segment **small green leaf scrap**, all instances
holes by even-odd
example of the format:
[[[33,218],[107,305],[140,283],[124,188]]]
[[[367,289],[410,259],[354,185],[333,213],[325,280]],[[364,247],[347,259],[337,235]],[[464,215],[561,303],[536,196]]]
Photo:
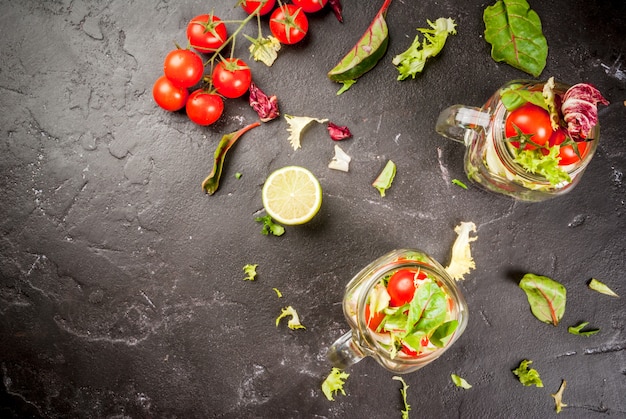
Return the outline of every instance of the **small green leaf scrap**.
[[[537,370],[530,368],[529,365],[533,362],[529,360],[523,360],[520,364],[516,369],[512,370],[513,374],[517,376],[521,384],[525,386],[529,386],[534,385],[537,387],[543,387],[542,381]]]
[[[409,412],[411,408],[407,401],[407,390],[409,386],[407,384],[403,378],[399,376],[393,376],[392,379],[399,381],[402,383],[402,387],[400,390],[401,395],[403,399],[404,409],[405,410],[401,410],[402,415],[402,419],[409,419]]]
[[[617,294],[606,285],[600,281],[592,278],[588,285],[589,288],[600,293],[614,297],[619,298],[619,295]]]
[[[238,172],[236,174],[235,172],[235,177],[236,179],[240,179],[242,177],[242,173]]]
[[[373,183],[372,186],[376,188],[380,192],[381,197],[385,197],[386,190],[390,188],[396,174],[396,166],[393,161],[389,160],[386,164],[382,171]]]
[[[323,392],[329,401],[334,401],[334,395],[339,391],[345,396],[346,394],[344,388],[345,381],[349,376],[349,374],[340,370],[339,368],[333,367],[330,373],[327,377],[323,382],[321,386]]]
[[[563,403],[562,400],[563,393],[566,387],[566,381],[562,379],[562,382],[556,394],[551,394],[555,401],[555,403],[556,413],[560,413],[563,407],[567,407],[567,404]]]
[[[601,330],[597,329],[583,330],[589,323],[590,322],[582,322],[576,326],[572,326],[568,327],[568,332],[571,334],[583,336],[590,336],[595,334],[599,332]]]
[[[273,288],[273,289],[277,295],[278,298],[282,298],[283,295],[282,294],[280,290],[276,288]]]
[[[256,279],[256,275],[257,275],[256,269],[258,266],[258,264],[246,264],[243,268],[244,273],[246,274],[246,278],[242,278],[245,280],[253,281]]]
[[[264,235],[269,235],[270,233],[275,236],[282,236],[285,232],[285,228],[279,224],[275,223],[269,215],[261,217],[255,217],[255,221],[263,223],[263,227],[261,233]]]
[[[460,187],[467,190],[468,189],[467,185],[458,179],[452,179],[451,183]]]
[[[536,318],[543,322],[557,326],[559,322],[564,314],[566,305],[566,290],[563,285],[547,277],[537,275],[527,272],[519,283],[519,287],[526,293],[528,301],[530,305],[531,311]]]
[[[468,383],[465,379],[455,374],[451,374],[451,378],[453,382],[456,386],[464,389],[468,389],[472,388],[472,385]]]
[[[276,322],[276,327],[278,327],[280,320],[286,317],[291,316],[291,318],[288,322],[288,327],[293,330],[302,329],[307,329],[300,322],[299,316],[296,311],[291,305],[282,309],[281,310],[281,314],[277,317]]]

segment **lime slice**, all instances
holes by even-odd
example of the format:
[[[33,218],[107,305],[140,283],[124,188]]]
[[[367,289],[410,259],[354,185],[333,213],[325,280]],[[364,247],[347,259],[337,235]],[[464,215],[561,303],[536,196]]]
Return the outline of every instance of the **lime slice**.
[[[321,206],[322,198],[322,191],[320,183],[310,171],[302,167],[296,166],[287,166],[272,172],[266,180],[262,190],[262,202],[267,213],[277,222],[286,225],[296,225],[303,224],[311,220],[318,212]]]

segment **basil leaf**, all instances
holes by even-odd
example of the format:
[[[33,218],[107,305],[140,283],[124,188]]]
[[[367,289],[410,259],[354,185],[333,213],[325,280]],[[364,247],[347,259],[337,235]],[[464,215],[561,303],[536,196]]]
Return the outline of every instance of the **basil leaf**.
[[[492,45],[491,56],[497,62],[504,62],[518,69],[537,77],[541,74],[545,66],[548,53],[548,47],[547,42],[542,32],[542,27],[540,19],[536,12],[532,10],[526,0],[499,0],[493,5],[484,9],[483,18],[485,25],[485,41]]]
[[[519,287],[525,291],[532,312],[535,317],[541,321],[556,326],[561,319],[565,311],[566,301],[566,290],[563,285],[547,277],[536,275],[528,272],[519,283]]]
[[[572,326],[568,327],[568,332],[571,334],[585,336],[590,336],[595,334],[599,332],[601,330],[597,329],[593,329],[584,331],[581,329],[583,329],[590,323],[588,322],[581,322],[580,324],[576,326]]]

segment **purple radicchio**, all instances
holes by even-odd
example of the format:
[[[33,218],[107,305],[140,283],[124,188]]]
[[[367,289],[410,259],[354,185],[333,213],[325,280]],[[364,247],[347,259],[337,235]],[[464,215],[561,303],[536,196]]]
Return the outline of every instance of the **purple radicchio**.
[[[332,140],[339,141],[350,138],[352,137],[352,133],[347,126],[340,126],[333,123],[329,122],[327,126],[327,129]]]
[[[567,123],[567,129],[570,136],[574,141],[585,141],[592,140],[588,137],[593,127],[598,123],[598,116],[597,103],[608,105],[609,103],[595,87],[589,84],[584,83],[580,83],[569,88],[563,97],[563,101],[561,108],[565,122]]]
[[[249,104],[257,113],[262,122],[267,122],[276,118],[280,115],[278,108],[278,104],[276,96],[269,97],[253,82],[252,82],[249,89]]]
[[[335,15],[337,19],[340,23],[343,23],[342,7],[341,2],[340,0],[329,0],[329,4]]]

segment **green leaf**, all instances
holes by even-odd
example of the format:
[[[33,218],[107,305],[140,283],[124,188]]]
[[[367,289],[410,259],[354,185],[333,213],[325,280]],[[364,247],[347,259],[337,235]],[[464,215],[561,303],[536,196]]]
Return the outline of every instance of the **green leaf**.
[[[516,154],[514,161],[518,164],[525,170],[530,173],[544,177],[551,185],[557,185],[563,182],[571,182],[571,178],[568,173],[560,168],[558,163],[560,159],[559,155],[560,147],[556,145],[548,148],[550,154],[544,155],[539,148],[531,150],[524,149],[522,150],[516,150]]]
[[[409,305],[409,312],[406,321],[406,325],[404,329],[407,331],[406,336],[412,335],[416,333],[422,335],[431,335],[445,320],[447,312],[447,298],[445,293],[433,279],[428,279],[417,288],[414,295]]]
[[[523,360],[520,364],[516,369],[512,370],[513,374],[517,376],[520,382],[525,386],[529,386],[534,385],[537,387],[543,387],[543,383],[537,370],[528,367],[533,362],[529,360]]]
[[[451,183],[456,185],[464,189],[468,189],[467,185],[461,181],[457,179],[452,179]]]
[[[525,291],[533,314],[536,318],[543,322],[556,326],[561,319],[565,311],[566,301],[566,290],[564,286],[548,277],[527,273],[519,283],[519,287]]]
[[[444,323],[437,328],[430,338],[430,342],[434,345],[440,348],[445,347],[444,339],[450,336],[454,333],[458,326],[458,320],[455,319]]]
[[[297,312],[291,305],[282,309],[281,310],[281,314],[277,317],[276,322],[276,328],[279,324],[281,319],[288,317],[288,316],[292,318],[288,320],[288,327],[293,330],[300,329],[307,329],[301,323]]]
[[[324,381],[321,386],[323,392],[329,401],[334,401],[334,396],[337,392],[341,392],[345,396],[346,394],[343,388],[345,381],[349,376],[349,374],[340,370],[339,368],[333,367],[330,373]]]
[[[280,236],[285,233],[285,228],[279,224],[275,223],[269,215],[261,217],[255,217],[255,221],[263,223],[263,227],[261,233],[265,235],[273,234],[275,236]]]
[[[556,394],[551,394],[555,401],[555,407],[556,413],[560,413],[563,407],[567,407],[567,404],[563,403],[562,400],[563,393],[565,389],[567,384],[565,380],[562,380],[562,382]]]
[[[493,5],[484,9],[483,18],[485,25],[485,41],[492,45],[491,56],[497,62],[504,62],[518,69],[537,77],[541,74],[545,66],[548,53],[548,47],[546,39],[543,34],[541,21],[536,12],[532,10],[526,0],[499,0]]]
[[[524,85],[518,84],[520,85],[512,85],[505,88],[500,91],[500,95],[502,103],[508,111],[512,111],[527,103],[531,103],[541,107],[549,112],[549,109],[546,100],[541,91],[530,91],[526,89]]]
[[[449,34],[456,34],[456,25],[453,19],[449,18],[438,18],[434,23],[429,20],[426,21],[432,29],[424,28],[416,29],[423,34],[425,39],[422,44],[418,33],[415,38],[412,44],[407,50],[393,58],[392,64],[395,65],[399,73],[398,80],[403,80],[409,77],[415,78],[416,74],[422,72],[427,59],[431,57],[435,57],[443,48]]]
[[[276,288],[273,288],[273,289],[277,295],[278,298],[282,298],[283,295],[282,294],[280,290]]]
[[[451,374],[451,378],[454,384],[458,387],[460,387],[464,389],[468,389],[472,388],[472,384],[471,386],[466,380],[459,376],[455,374]]]
[[[252,281],[256,279],[256,269],[258,266],[258,264],[246,264],[243,268],[243,270],[246,275],[247,276],[243,279]]]
[[[619,295],[617,294],[606,285],[600,281],[592,278],[588,285],[590,289],[591,289],[600,293],[614,297],[619,297]]]
[[[381,8],[364,34],[354,46],[340,61],[335,67],[328,72],[328,76],[332,81],[343,83],[347,81],[353,82],[374,67],[386,52],[388,45],[388,28],[385,19],[386,11],[392,0],[385,0]],[[342,92],[347,90],[345,83]]]
[[[382,171],[376,179],[372,185],[379,191],[381,197],[385,197],[386,190],[390,188],[395,176],[396,172],[396,166],[393,161],[389,160],[386,164]]]
[[[597,329],[593,329],[584,331],[581,329],[583,329],[590,323],[588,322],[581,322],[580,324],[576,326],[572,326],[568,327],[568,332],[571,334],[585,336],[590,336],[595,334],[599,332],[601,330]]]
[[[404,379],[399,376],[393,376],[392,379],[399,381],[402,383],[402,387],[400,390],[403,401],[404,406],[404,410],[401,410],[402,415],[402,419],[409,419],[409,412],[411,408],[407,401],[407,390],[409,386],[407,384],[404,380]]]

